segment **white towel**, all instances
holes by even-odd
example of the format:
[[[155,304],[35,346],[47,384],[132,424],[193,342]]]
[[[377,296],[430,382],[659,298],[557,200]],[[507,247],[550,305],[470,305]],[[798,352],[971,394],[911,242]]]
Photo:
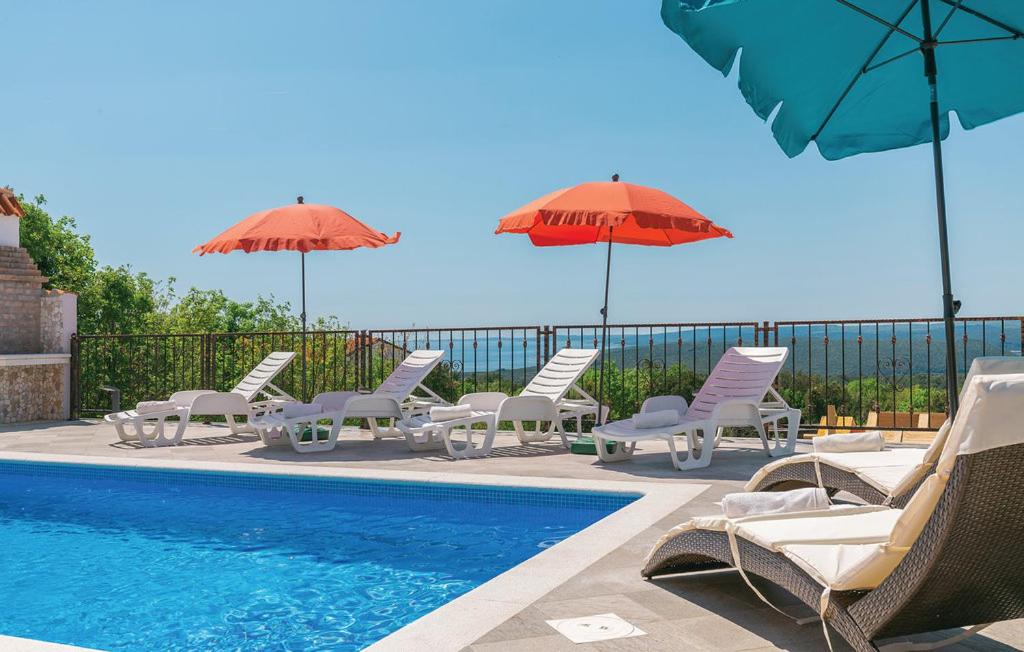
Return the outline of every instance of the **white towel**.
[[[175,402],[167,400],[169,401],[147,401],[139,402],[136,407],[136,412],[141,415],[177,409],[178,406]]]
[[[632,418],[633,426],[638,429],[649,429],[658,428],[676,425],[680,419],[679,414],[676,410],[670,409],[634,414]]]
[[[838,434],[814,437],[812,440],[814,453],[834,453],[880,451],[885,448],[885,440],[883,434],[879,431],[871,431],[858,433]]]
[[[728,518],[738,518],[751,515],[826,510],[831,504],[825,489],[812,487],[779,492],[748,492],[727,494],[721,501],[724,515]]]
[[[280,412],[280,416],[284,418],[303,417],[323,413],[323,406],[318,404],[288,403],[283,406]]]
[[[472,416],[472,410],[471,405],[466,404],[462,405],[446,406],[435,406],[430,409],[429,415],[432,422],[439,422],[448,421],[465,418]]]

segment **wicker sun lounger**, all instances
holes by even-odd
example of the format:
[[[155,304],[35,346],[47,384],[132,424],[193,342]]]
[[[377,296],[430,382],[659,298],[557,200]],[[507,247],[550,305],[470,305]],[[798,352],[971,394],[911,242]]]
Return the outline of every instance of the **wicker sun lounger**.
[[[809,486],[821,486],[833,494],[844,490],[872,504],[886,504],[902,508],[935,465],[950,430],[948,420],[939,430],[928,449],[912,448],[891,449],[886,451],[798,455],[766,465],[753,476],[746,486],[746,491],[777,491]],[[988,356],[975,358],[962,385],[966,389],[973,376],[980,375],[1024,373],[1024,356]]]
[[[655,547],[641,572],[646,578],[735,566],[746,580],[751,573],[781,586],[821,615],[856,651],[876,650],[878,640],[970,626],[959,638],[993,622],[1024,617],[1024,564],[1014,542],[1024,539],[1024,474],[1020,470],[1024,464],[1024,374],[974,377],[934,473],[923,484],[905,510],[870,506],[729,520],[724,517],[698,518],[667,533]]]

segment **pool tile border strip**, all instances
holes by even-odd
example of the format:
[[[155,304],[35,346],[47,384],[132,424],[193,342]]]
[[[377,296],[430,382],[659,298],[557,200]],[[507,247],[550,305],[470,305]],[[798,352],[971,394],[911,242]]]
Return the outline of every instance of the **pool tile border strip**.
[[[380,469],[326,467],[150,459],[138,460],[111,457],[4,452],[0,456],[0,466],[5,462],[35,462],[82,465],[111,468],[122,472],[133,469],[164,470],[274,476],[279,480],[297,476],[304,479],[331,478],[371,482],[396,482],[430,484],[432,492],[447,485],[584,492],[599,492],[618,499],[640,497],[590,526],[387,636],[366,649],[376,652],[416,649],[459,650],[475,641],[705,491],[711,485],[614,481],[441,472],[403,471]],[[26,644],[25,650],[52,649],[51,644],[20,639]]]
[[[130,481],[158,485],[170,481],[183,484],[210,487],[226,487],[270,491],[279,490],[320,495],[337,494],[352,496],[381,496],[397,499],[425,499],[447,502],[471,502],[490,505],[544,506],[575,509],[617,510],[639,498],[641,494],[605,491],[600,492],[528,487],[468,486],[464,483],[445,483],[414,481],[397,482],[390,480],[358,478],[326,477],[320,475],[290,474],[286,476],[256,472],[216,471],[204,469],[177,469],[126,467],[121,465],[68,463],[32,460],[13,460],[0,458],[0,473],[10,473],[30,477],[47,477]]]

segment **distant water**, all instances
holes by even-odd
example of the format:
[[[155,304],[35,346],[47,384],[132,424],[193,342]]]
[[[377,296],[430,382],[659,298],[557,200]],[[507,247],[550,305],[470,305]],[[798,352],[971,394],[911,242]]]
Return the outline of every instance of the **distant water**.
[[[792,352],[786,368],[821,375],[846,368],[868,374],[896,367],[901,370],[913,368],[915,373],[941,373],[944,369],[944,336],[941,323],[905,323],[855,326],[823,325],[780,327],[777,337],[771,332],[767,345],[789,346]],[[724,350],[739,343],[752,347],[756,341],[753,327],[728,326],[705,328],[611,328],[608,337],[609,359],[619,366],[632,367],[645,360],[652,360],[659,365],[680,364],[706,371],[709,362],[713,365]],[[429,348],[446,350],[446,360],[465,372],[492,373],[535,369],[539,351],[543,351],[545,341],[537,338],[536,331],[519,329],[498,331],[482,329],[476,332],[436,331],[430,333]],[[971,323],[957,328],[958,367],[962,368],[978,355],[1021,355],[1021,336],[1019,322],[1007,321],[1004,327],[998,323]],[[573,348],[600,348],[600,328],[558,330],[558,338],[551,338],[547,345],[551,352],[567,346]],[[419,339],[408,339],[406,347],[427,347],[427,339],[421,334]],[[962,338],[967,333],[966,348]]]

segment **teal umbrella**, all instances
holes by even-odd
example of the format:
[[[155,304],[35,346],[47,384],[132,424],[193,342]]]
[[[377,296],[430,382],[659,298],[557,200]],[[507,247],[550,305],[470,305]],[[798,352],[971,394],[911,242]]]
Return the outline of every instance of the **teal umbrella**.
[[[766,121],[774,114],[771,127],[778,144],[789,157],[797,156],[813,141],[824,158],[832,159],[932,142],[942,274],[947,388],[950,414],[957,412],[957,393],[954,317],[959,304],[952,295],[946,221],[941,142],[949,133],[949,111],[955,111],[961,125],[968,130],[1024,110],[1024,0],[663,0],[662,20],[710,64],[727,76],[736,59],[740,57],[739,84],[742,94],[757,115]]]

